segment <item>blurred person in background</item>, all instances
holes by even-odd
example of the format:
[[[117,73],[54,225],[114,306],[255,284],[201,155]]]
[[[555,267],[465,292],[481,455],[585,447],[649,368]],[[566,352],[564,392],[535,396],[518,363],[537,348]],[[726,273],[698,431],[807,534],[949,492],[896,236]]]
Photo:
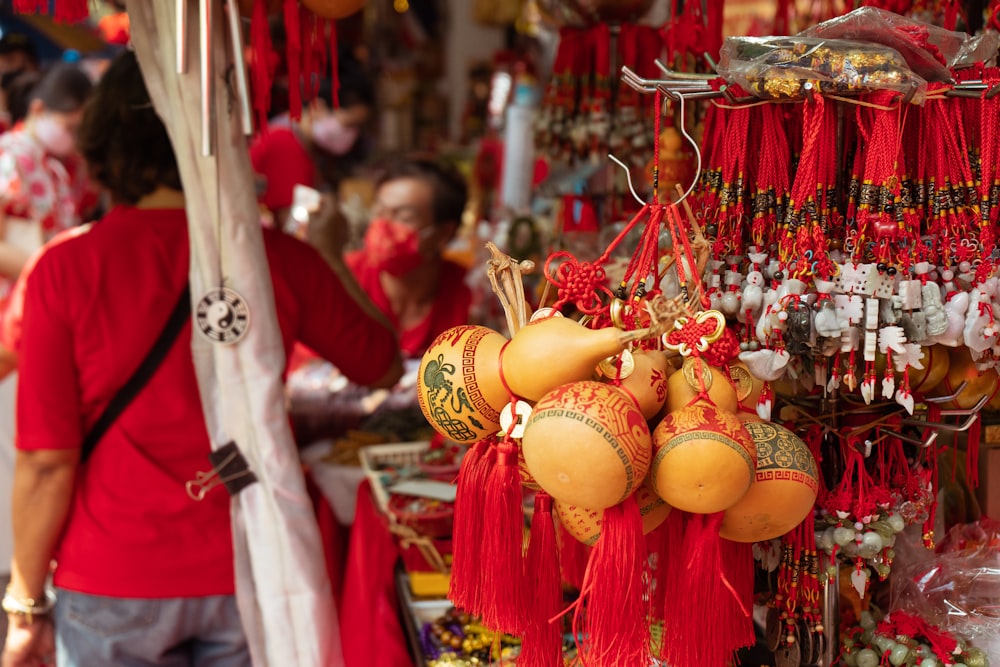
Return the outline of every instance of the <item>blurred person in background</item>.
[[[363,289],[396,327],[404,357],[419,359],[435,337],[449,328],[468,323],[471,292],[465,281],[466,268],[445,257],[445,252],[457,233],[467,202],[467,184],[458,171],[432,159],[418,157],[392,160],[376,178],[372,218],[365,233],[361,250],[346,253],[346,262]],[[326,255],[338,253],[337,242],[345,237],[333,227],[340,222],[331,218],[329,228],[314,230],[312,242]]]
[[[96,224],[63,233],[40,252],[19,280],[15,293],[24,297],[23,322],[15,344],[19,357],[17,453],[13,493],[15,543],[12,578],[4,601],[10,623],[2,667],[33,667],[51,660],[53,627],[58,667],[165,665],[180,667],[250,667],[250,657],[236,604],[229,494],[221,487],[198,502],[190,498],[184,484],[204,469],[211,449],[192,359],[190,315],[156,372],[105,432],[88,460],[80,462],[81,444],[103,410],[152,347],[171,308],[187,286],[190,253],[184,195],[170,139],[149,99],[135,55],[127,51],[110,66],[86,109],[79,132],[79,145],[95,180],[105,187],[116,207]],[[275,296],[276,314],[286,353],[297,337],[341,367],[352,381],[374,386],[392,386],[402,373],[396,339],[388,323],[352,282],[342,280],[310,246],[284,233],[264,229],[263,239]],[[56,596],[53,609],[45,585],[54,559]]]
[[[27,96],[28,101],[24,123],[0,136],[0,299],[6,294],[12,281],[17,278],[28,257],[59,231],[80,225],[83,209],[91,203],[86,179],[77,155],[74,135],[82,117],[84,105],[92,88],[91,80],[74,64],[58,63],[49,70]]]
[[[23,33],[7,32],[0,39],[0,132],[4,132],[14,126],[17,121],[11,108],[10,89],[14,84],[15,80],[21,78],[26,81],[31,78],[23,79],[24,74],[37,74],[39,70],[39,61],[37,52],[29,37]]]
[[[250,150],[252,165],[262,184],[261,202],[270,212],[277,227],[283,227],[293,202],[293,192],[296,185],[303,185],[324,192],[336,192],[339,181],[346,172],[348,159],[373,113],[375,100],[373,84],[357,62],[346,58],[340,65],[338,73],[338,106],[333,108],[333,82],[328,78],[320,81],[318,93],[315,100],[303,108],[302,119],[297,125],[290,120],[287,109],[287,91],[282,91],[279,83],[272,94],[273,109],[280,112],[272,119],[267,132],[259,135],[252,144]]]

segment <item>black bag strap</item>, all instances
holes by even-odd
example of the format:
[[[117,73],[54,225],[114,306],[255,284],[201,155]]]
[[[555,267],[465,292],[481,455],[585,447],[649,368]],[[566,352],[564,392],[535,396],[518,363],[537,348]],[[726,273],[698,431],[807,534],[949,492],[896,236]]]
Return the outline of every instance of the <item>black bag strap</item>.
[[[169,351],[190,315],[190,286],[186,284],[168,320],[156,341],[140,365],[122,387],[118,390],[93,426],[83,439],[80,458],[82,463],[87,460],[100,440],[109,428],[151,378]]]

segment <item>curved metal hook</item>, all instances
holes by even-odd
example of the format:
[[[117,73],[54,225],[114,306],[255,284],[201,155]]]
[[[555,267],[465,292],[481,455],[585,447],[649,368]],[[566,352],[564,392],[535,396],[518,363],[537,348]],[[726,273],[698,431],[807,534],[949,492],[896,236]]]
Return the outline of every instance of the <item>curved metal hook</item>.
[[[629,191],[640,206],[645,206],[646,202],[638,195],[634,188],[631,176],[630,168],[621,160],[609,152],[607,157],[622,168],[625,172],[627,180]]]
[[[691,184],[679,199],[673,203],[679,204],[685,200],[693,191],[699,181],[702,168],[702,157],[698,143],[695,140],[687,131],[685,125],[685,95],[665,90],[663,92],[673,99],[679,100],[680,121],[679,126],[679,130],[693,148],[696,156],[696,170],[694,178]],[[657,110],[658,114],[662,110]]]

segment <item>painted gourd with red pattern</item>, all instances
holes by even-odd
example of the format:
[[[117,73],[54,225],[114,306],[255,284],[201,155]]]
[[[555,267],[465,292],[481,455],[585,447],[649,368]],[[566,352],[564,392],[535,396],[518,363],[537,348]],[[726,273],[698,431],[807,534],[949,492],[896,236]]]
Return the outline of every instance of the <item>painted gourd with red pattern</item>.
[[[555,501],[554,508],[562,526],[566,532],[585,545],[593,546],[600,536],[604,510],[593,510],[581,508]],[[636,499],[642,519],[643,534],[649,534],[665,521],[672,508],[653,491],[651,482],[647,479],[636,492]]]
[[[550,392],[539,400],[527,421],[521,443],[527,468],[535,482],[556,500],[565,504],[601,510],[621,502],[637,490],[649,469],[651,450],[650,431],[645,419],[633,401],[617,388],[595,381],[582,381],[565,385]]]
[[[750,487],[756,466],[756,449],[752,438],[738,418],[706,402],[699,402],[669,413],[653,431],[654,452],[651,473],[655,492],[673,507],[688,512],[708,514],[726,510],[742,498]]]

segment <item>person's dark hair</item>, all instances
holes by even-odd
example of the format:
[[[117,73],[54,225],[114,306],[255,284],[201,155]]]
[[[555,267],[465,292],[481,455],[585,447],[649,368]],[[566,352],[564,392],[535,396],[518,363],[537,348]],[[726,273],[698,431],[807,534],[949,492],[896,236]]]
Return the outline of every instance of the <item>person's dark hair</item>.
[[[27,71],[22,70],[0,76],[0,86],[4,93],[11,124],[13,125],[24,120],[27,115],[31,93],[41,80],[41,74],[35,71]]]
[[[366,106],[372,108],[376,105],[375,88],[370,77],[359,62],[349,58],[340,62],[338,69],[338,102],[340,107]],[[331,105],[333,89],[333,82],[331,78],[325,77],[319,81],[317,96]]]
[[[468,193],[466,182],[460,173],[452,167],[426,157],[409,157],[390,161],[380,172],[376,180],[376,188],[392,181],[410,178],[424,181],[431,185],[433,193],[433,215],[436,224],[456,223],[460,225],[466,205]]]
[[[29,36],[23,33],[15,32],[6,32],[0,40],[0,56],[19,52],[25,54],[31,63],[37,65],[39,61],[37,49]]]
[[[39,100],[47,110],[58,112],[73,112],[82,108],[87,101],[93,88],[92,82],[76,63],[61,62],[54,65],[44,74],[39,82],[31,91],[29,98],[29,104],[35,100]]]
[[[175,155],[166,129],[153,107],[134,54],[128,50],[114,60],[102,77],[85,109],[77,139],[78,149],[88,164],[91,176],[108,189],[114,203],[133,204],[162,186],[181,191],[181,181]]]

